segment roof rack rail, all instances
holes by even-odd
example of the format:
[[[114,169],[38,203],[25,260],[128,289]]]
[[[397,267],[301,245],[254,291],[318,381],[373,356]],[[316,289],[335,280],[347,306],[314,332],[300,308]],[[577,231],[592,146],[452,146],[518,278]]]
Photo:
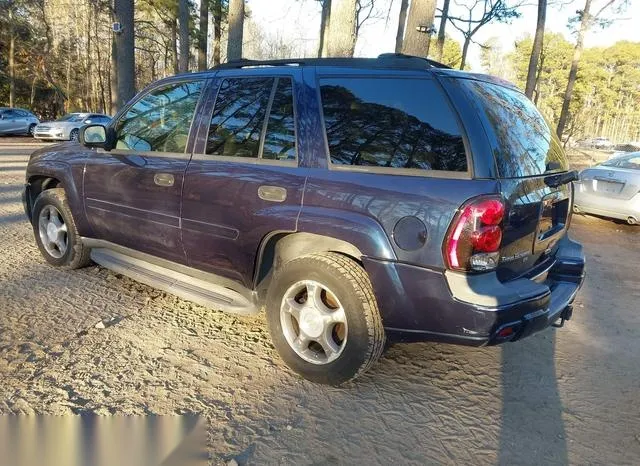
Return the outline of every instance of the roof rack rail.
[[[429,65],[436,68],[452,69],[451,67],[440,62],[423,57],[416,56],[399,53],[385,53],[378,55],[377,59],[407,59],[420,60],[427,63]]]
[[[419,69],[430,68],[451,68],[446,65],[426,58],[396,53],[384,53],[375,58],[349,58],[339,57],[317,58],[295,58],[264,60],[256,60],[243,58],[230,61],[210,68],[212,70],[237,69],[255,67],[288,66],[333,66],[356,67],[395,67]]]

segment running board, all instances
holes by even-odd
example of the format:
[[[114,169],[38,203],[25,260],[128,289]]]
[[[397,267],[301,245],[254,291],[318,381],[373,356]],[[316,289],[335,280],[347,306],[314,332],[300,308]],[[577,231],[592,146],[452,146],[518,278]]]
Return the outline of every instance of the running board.
[[[142,283],[212,309],[243,315],[256,314],[259,310],[257,306],[243,295],[226,287],[154,264],[105,248],[96,248],[91,250],[91,259],[98,264],[115,272],[120,273]]]

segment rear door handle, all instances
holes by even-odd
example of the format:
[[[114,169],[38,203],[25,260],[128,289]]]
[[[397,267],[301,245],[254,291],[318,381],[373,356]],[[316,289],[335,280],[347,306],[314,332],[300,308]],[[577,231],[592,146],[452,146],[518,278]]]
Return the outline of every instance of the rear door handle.
[[[159,186],[168,187],[170,187],[174,185],[175,180],[173,175],[168,173],[158,173],[154,175],[154,183]]]
[[[258,196],[263,200],[274,202],[285,202],[287,195],[287,190],[283,187],[263,185],[258,188]]]

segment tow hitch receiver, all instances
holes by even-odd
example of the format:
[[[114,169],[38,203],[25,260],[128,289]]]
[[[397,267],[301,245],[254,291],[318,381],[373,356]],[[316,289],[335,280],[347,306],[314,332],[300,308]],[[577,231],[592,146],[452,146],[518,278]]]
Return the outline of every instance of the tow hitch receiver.
[[[567,306],[562,312],[559,317],[560,322],[558,324],[558,320],[557,320],[551,325],[556,328],[561,328],[564,326],[564,322],[570,320],[573,312],[573,310],[572,306]]]

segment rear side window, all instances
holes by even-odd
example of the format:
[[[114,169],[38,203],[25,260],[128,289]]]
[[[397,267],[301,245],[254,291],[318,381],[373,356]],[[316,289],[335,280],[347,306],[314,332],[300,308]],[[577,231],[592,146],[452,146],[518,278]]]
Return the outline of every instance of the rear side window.
[[[287,77],[261,77],[259,78],[229,78],[222,80],[218,92],[210,125],[206,149],[207,154],[233,157],[254,158],[260,157],[273,160],[295,160],[295,128],[293,108],[293,91],[292,80]]]
[[[499,175],[504,178],[524,177],[565,171],[569,168],[566,156],[556,135],[531,101],[518,91],[495,84],[472,80],[462,80],[468,92],[470,100],[481,116],[495,147],[494,152]]]
[[[356,165],[361,166],[467,172],[467,163],[462,134],[449,104],[436,83],[429,79],[413,79],[348,77],[344,78],[321,78],[321,94],[327,137],[332,165]]]

